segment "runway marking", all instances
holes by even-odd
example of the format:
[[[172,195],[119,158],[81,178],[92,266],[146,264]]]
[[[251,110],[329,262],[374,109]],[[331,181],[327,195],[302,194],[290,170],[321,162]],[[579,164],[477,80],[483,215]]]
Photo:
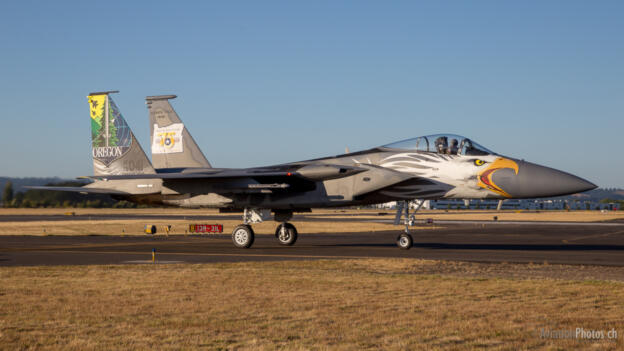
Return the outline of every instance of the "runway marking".
[[[368,256],[344,256],[314,255],[274,254],[241,254],[219,253],[187,253],[165,252],[159,252],[158,255],[176,255],[199,256],[217,256],[240,257],[281,257],[290,258],[288,257],[297,258],[325,258],[332,259],[336,258],[343,259],[350,259],[365,258]],[[89,251],[67,250],[30,250],[27,252],[50,253],[71,253],[94,254],[105,254],[128,255],[148,255],[151,253],[145,252],[107,251]]]
[[[128,261],[122,261],[122,263],[133,264],[173,264],[186,263],[188,262],[182,261],[168,261],[156,260],[155,262],[150,260],[132,260]]]
[[[567,242],[576,241],[584,239],[592,238],[603,237],[609,236],[615,234],[620,234],[624,233],[624,230],[620,231],[613,232],[600,234],[591,235],[582,237],[574,238],[575,239],[562,240],[562,242],[567,243]]]
[[[107,247],[114,246],[118,247],[123,246],[134,246],[145,245],[149,242],[131,242],[127,243],[109,243],[87,244],[78,244],[62,245],[58,245],[42,246],[47,249],[77,248],[82,248],[103,247]],[[153,244],[159,243],[174,244],[188,244],[192,242],[186,241],[160,241],[158,242],[153,242]],[[24,250],[24,249],[29,250],[26,248],[18,248],[19,251]]]

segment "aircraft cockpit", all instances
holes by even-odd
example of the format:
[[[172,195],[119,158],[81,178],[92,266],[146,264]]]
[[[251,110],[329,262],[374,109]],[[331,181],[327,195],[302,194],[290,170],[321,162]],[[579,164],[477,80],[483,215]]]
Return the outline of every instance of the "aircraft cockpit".
[[[382,146],[386,148],[412,150],[437,153],[442,154],[477,156],[487,155],[495,153],[473,141],[467,138],[453,134],[437,134],[408,139]]]

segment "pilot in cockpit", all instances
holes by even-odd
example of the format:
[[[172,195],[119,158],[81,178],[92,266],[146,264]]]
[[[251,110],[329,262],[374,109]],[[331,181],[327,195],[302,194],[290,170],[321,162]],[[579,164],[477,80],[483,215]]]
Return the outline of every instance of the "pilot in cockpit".
[[[452,155],[458,154],[459,149],[458,148],[458,140],[456,139],[451,139],[451,146],[448,148],[447,153],[448,154],[454,154]]]
[[[448,144],[447,137],[443,136],[439,136],[435,141],[435,145],[438,153],[442,154],[446,153],[447,148]]]

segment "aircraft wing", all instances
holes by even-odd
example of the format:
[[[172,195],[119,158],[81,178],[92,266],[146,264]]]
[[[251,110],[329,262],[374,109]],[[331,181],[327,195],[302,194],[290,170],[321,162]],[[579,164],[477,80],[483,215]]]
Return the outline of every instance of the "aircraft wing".
[[[205,179],[206,180],[224,180],[242,178],[281,178],[296,177],[311,181],[320,181],[341,178],[353,175],[368,170],[365,168],[342,165],[310,164],[308,165],[299,165],[290,167],[270,168],[227,169],[188,169],[172,172],[161,172],[153,174],[127,175],[114,175],[87,177],[93,179],[119,180],[128,179],[152,179],[175,180]]]
[[[36,190],[62,191],[69,192],[77,192],[85,194],[93,194],[116,195],[130,195],[129,193],[121,191],[109,189],[96,188],[82,187],[74,187],[52,186],[25,186],[25,188]]]

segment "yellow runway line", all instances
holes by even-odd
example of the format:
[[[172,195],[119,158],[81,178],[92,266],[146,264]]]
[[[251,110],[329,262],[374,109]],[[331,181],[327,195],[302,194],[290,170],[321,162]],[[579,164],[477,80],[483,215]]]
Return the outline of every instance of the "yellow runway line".
[[[159,255],[177,255],[200,256],[219,256],[242,257],[271,257],[314,258],[341,259],[350,259],[369,258],[371,257],[351,256],[338,256],[316,255],[291,255],[269,254],[241,254],[219,253],[190,253],[160,252]],[[32,250],[27,252],[48,253],[73,253],[94,254],[94,253],[101,254],[111,254],[120,255],[120,254],[145,255],[144,251],[139,252],[113,251],[89,251],[67,250]]]
[[[120,243],[98,244],[87,244],[65,245],[57,245],[43,246],[44,249],[49,250],[53,249],[74,248],[87,248],[108,247],[131,246],[138,246],[147,244],[143,242],[144,243]],[[16,249],[0,250],[1,251],[21,251],[25,250],[38,251],[38,249],[34,248],[27,248],[21,247]],[[167,241],[162,243],[173,244],[192,244],[187,241]]]

